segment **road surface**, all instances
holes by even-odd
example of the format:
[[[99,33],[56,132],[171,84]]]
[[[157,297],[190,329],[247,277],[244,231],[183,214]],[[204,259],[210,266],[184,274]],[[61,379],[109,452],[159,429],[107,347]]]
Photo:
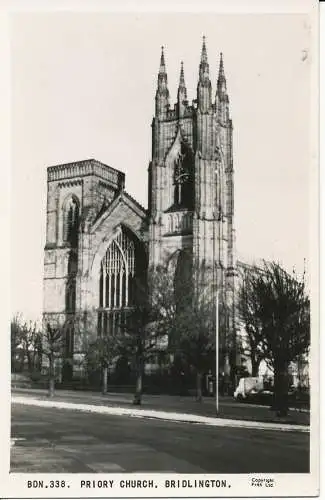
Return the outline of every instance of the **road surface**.
[[[309,435],[305,433],[228,428],[127,417],[111,416],[87,413],[70,410],[51,409],[13,404],[11,436],[13,445],[11,449],[11,472],[84,473],[133,472],[221,473],[296,473],[309,471]]]

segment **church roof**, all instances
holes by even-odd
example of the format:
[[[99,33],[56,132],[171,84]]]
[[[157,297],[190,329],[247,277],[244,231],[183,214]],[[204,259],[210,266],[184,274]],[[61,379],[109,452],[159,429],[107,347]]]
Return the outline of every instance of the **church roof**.
[[[125,191],[121,191],[113,200],[107,207],[107,208],[100,213],[98,218],[95,221],[92,228],[93,231],[97,229],[97,228],[102,222],[104,220],[117,208],[119,204],[124,202],[127,205],[135,212],[137,213],[137,215],[143,219],[146,219],[147,215],[147,210],[143,207],[130,195]]]
[[[123,194],[129,198],[132,202],[136,204],[139,209],[142,210],[147,216],[147,209],[144,208],[136,199],[131,196],[128,192],[124,191]]]

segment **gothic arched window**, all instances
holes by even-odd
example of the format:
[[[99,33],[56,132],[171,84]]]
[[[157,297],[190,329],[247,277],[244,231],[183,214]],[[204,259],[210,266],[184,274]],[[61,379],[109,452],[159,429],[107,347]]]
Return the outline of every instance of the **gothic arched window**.
[[[174,205],[183,208],[192,209],[194,202],[194,180],[193,169],[194,163],[193,156],[189,148],[183,143],[181,145],[181,149],[175,161],[174,172]]]
[[[119,328],[119,324],[126,323],[130,310],[135,306],[136,280],[144,277],[144,262],[142,262],[142,251],[139,255],[139,249],[135,239],[130,232],[121,228],[116,237],[110,244],[101,262],[99,277],[99,313],[98,320],[99,334],[107,333],[113,333],[115,328]]]
[[[100,302],[99,307],[112,310],[132,306],[134,301],[134,286],[136,270],[135,261],[135,245],[134,240],[129,237],[125,232],[121,230],[116,238],[112,242],[108,248],[104,257],[101,263],[100,274],[100,290],[99,298]]]
[[[76,308],[76,280],[78,260],[78,256],[77,252],[72,248],[69,253],[67,267],[67,278],[65,295],[66,313],[74,313]]]
[[[71,244],[71,246],[77,246],[78,237],[79,219],[79,204],[76,198],[72,195],[67,198],[64,204],[63,213],[63,241]]]

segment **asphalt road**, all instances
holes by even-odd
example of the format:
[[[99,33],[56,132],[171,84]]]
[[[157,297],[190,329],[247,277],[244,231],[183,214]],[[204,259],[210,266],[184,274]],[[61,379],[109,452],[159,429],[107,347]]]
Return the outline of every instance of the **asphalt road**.
[[[222,473],[296,473],[309,471],[309,435],[304,433],[211,427],[201,425],[169,422],[137,418],[100,415],[68,410],[50,409],[13,404],[11,436],[14,444],[11,449],[11,472],[85,473],[132,472]]]

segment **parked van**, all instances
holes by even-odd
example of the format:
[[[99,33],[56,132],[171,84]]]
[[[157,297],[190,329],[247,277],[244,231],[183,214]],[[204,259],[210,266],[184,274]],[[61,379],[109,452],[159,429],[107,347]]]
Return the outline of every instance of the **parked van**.
[[[249,395],[255,394],[261,392],[264,388],[263,379],[259,377],[246,377],[240,379],[237,387],[234,393],[234,398],[237,399],[244,399]]]

